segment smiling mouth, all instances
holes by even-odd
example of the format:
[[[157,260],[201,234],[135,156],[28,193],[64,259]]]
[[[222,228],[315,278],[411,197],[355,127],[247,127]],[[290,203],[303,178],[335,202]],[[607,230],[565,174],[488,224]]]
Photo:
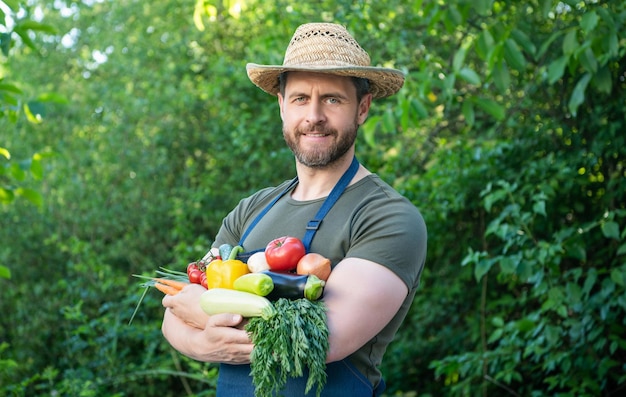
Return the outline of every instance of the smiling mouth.
[[[310,132],[302,134],[308,137],[323,137],[330,136],[330,134],[326,133],[321,133],[311,132]]]

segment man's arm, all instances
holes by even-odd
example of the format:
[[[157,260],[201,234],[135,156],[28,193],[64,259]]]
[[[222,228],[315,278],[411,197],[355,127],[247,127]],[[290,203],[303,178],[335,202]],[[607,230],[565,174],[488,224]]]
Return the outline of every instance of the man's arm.
[[[332,271],[325,288],[324,298],[327,308],[330,347],[327,357],[327,363],[340,360],[355,352],[383,329],[397,313],[408,293],[408,287],[397,275],[387,268],[379,264],[367,260],[354,258],[345,258]]]
[[[341,360],[356,351],[385,327],[397,312],[408,292],[408,288],[397,275],[385,267],[370,261],[354,258],[348,258],[339,263],[332,272],[325,287],[324,299],[327,309],[330,348],[327,357],[328,362]],[[234,328],[242,322],[241,316],[230,314],[207,316],[196,310],[189,310],[190,307],[199,308],[199,300],[204,288],[195,288],[188,292],[163,298],[163,303],[166,308],[162,328],[164,336],[173,347],[184,355],[200,361],[234,363],[247,363],[253,347],[245,330]],[[207,320],[204,329],[189,324],[201,324],[203,320]]]
[[[184,288],[182,292],[174,296],[165,296],[162,304],[166,307],[162,325],[162,332],[167,341],[179,352],[198,361],[213,362],[222,362],[234,364],[249,363],[253,346],[246,331],[242,329],[243,316],[236,314],[221,314],[208,316],[200,309],[200,296],[206,290],[199,286],[189,286]]]

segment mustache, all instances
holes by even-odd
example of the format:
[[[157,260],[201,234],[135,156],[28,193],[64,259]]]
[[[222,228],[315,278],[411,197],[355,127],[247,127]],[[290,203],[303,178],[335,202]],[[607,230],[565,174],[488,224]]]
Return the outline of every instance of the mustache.
[[[309,133],[319,133],[329,135],[335,135],[337,134],[336,130],[331,128],[325,127],[309,127],[307,128],[297,128],[293,131],[298,135],[303,135]]]

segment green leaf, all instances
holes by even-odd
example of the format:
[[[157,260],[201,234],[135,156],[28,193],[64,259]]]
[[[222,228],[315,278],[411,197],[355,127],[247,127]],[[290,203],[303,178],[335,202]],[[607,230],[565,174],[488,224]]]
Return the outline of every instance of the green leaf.
[[[616,222],[612,221],[608,221],[601,224],[601,229],[603,233],[603,235],[607,238],[612,238],[618,240],[620,239],[619,228],[619,224]]]
[[[0,33],[0,50],[4,56],[8,57],[9,56],[9,52],[11,45],[11,34],[9,33]]]
[[[611,280],[616,284],[623,287],[625,284],[625,277],[624,270],[622,269],[613,269],[611,272]]]
[[[465,121],[468,126],[473,126],[475,122],[475,115],[473,105],[471,102],[466,100],[467,101],[463,101],[462,109],[462,113],[464,117]]]
[[[588,84],[592,76],[590,73],[586,73],[578,82],[575,87],[569,102],[568,105],[569,111],[575,116],[577,112],[578,107],[584,102],[585,96],[585,92]]]
[[[626,242],[619,247],[617,251],[617,255],[622,255],[626,254]]]
[[[497,328],[490,336],[487,341],[490,344],[500,340],[503,334],[504,330],[503,328]]]
[[[518,265],[520,259],[509,256],[505,256],[500,259],[499,263],[501,270],[502,274],[513,274],[515,273],[517,268],[517,263]]]
[[[7,149],[0,147],[0,155],[4,156],[6,159],[10,160],[11,156],[10,152]]]
[[[542,201],[538,201],[533,204],[533,212],[540,215],[547,216],[545,209],[545,201],[541,200]]]
[[[594,73],[598,70],[598,62],[591,48],[586,47],[584,51],[579,55],[579,60],[584,69],[589,72]]]
[[[580,25],[583,31],[588,34],[592,32],[596,27],[598,23],[599,18],[596,12],[594,11],[590,11],[585,13],[581,19]]]
[[[570,55],[574,53],[579,48],[579,44],[577,38],[577,30],[576,30],[571,29],[567,34],[564,39],[563,44],[563,53],[567,55]]]
[[[496,120],[501,121],[505,118],[505,109],[500,105],[492,99],[482,98],[475,98],[474,101],[476,105],[496,119]]]
[[[510,66],[514,69],[522,71],[526,68],[527,63],[525,58],[519,47],[516,42],[512,38],[508,38],[505,42],[504,47],[504,53],[505,59]]]
[[[476,12],[477,13],[482,16],[486,16],[491,9],[493,5],[493,0],[476,0],[473,2],[473,6]]]
[[[509,89],[511,84],[511,80],[509,70],[505,62],[501,62],[493,66],[492,73],[492,78],[496,86],[500,92],[505,93]]]
[[[463,45],[461,48],[457,50],[453,58],[452,68],[454,72],[459,72],[464,63],[467,52],[467,47],[466,49]]]
[[[553,84],[559,80],[563,76],[564,72],[566,66],[569,61],[570,55],[563,55],[550,63],[548,66],[548,80],[549,84]]]
[[[19,9],[19,0],[3,0],[3,1],[12,11],[17,12]]]
[[[5,204],[9,204],[14,201],[15,197],[15,195],[13,191],[12,190],[1,187],[0,188],[0,203]]]
[[[582,290],[581,288],[578,284],[574,283],[567,283],[566,287],[567,297],[567,301],[570,305],[579,303],[581,302],[582,294]]]
[[[37,96],[37,101],[42,102],[49,102],[61,104],[65,104],[69,103],[68,99],[64,96],[58,93],[52,92],[48,92],[46,93],[42,93]]]
[[[16,25],[14,30],[17,31],[28,30],[46,32],[44,33],[56,34],[57,30],[53,26],[45,24],[32,20],[23,20]]]
[[[0,278],[10,279],[11,277],[11,273],[9,268],[2,265],[0,265]]]
[[[38,192],[32,189],[28,188],[19,188],[15,190],[16,195],[23,197],[39,208],[43,207],[43,196]]]
[[[611,73],[608,66],[604,65],[606,66],[601,67],[598,71],[594,76],[592,82],[593,86],[600,92],[606,94],[610,94],[612,89],[612,78]]]
[[[426,119],[428,116],[428,111],[422,102],[417,98],[413,98],[411,101],[411,107],[412,111],[415,111],[419,118],[422,119]]]
[[[458,73],[459,77],[471,84],[478,85],[482,84],[479,75],[473,70],[468,67],[463,67]]]
[[[0,91],[5,91],[17,94],[21,94],[24,92],[21,90],[16,86],[12,84],[4,83],[0,83]]]
[[[537,48],[526,33],[518,29],[514,29],[511,34],[515,41],[523,48],[526,53],[530,54],[533,58],[536,56]]]
[[[551,0],[540,0],[541,11],[541,15],[544,19],[548,18],[551,11],[552,11],[553,5],[553,1]]]
[[[518,330],[522,332],[528,332],[533,330],[536,326],[535,322],[532,320],[528,318],[522,318],[515,323]]]
[[[30,169],[31,173],[32,176],[37,180],[41,180],[43,177],[43,167],[41,163],[40,158],[39,156],[35,155],[32,160]]]
[[[475,48],[476,52],[481,59],[486,60],[491,52],[494,46],[494,41],[493,37],[489,31],[485,29],[480,34],[477,39]]]
[[[483,259],[478,261],[475,266],[474,271],[474,275],[477,282],[479,282],[485,274],[487,274],[489,270],[490,270],[494,263],[494,259],[490,259],[483,258]]]

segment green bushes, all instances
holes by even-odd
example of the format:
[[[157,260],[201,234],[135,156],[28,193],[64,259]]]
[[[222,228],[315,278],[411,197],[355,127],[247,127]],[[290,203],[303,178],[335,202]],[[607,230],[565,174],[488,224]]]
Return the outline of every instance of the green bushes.
[[[301,3],[286,1],[256,4],[235,16],[222,6],[212,18],[205,16],[202,33],[191,22],[192,10],[177,3],[113,2],[79,3],[76,18],[68,18],[41,1],[46,23],[55,27],[60,36],[35,36],[39,51],[16,46],[10,54],[7,78],[19,83],[18,101],[45,104],[42,124],[28,123],[19,106],[11,117],[0,118],[0,145],[12,154],[10,162],[2,155],[1,187],[24,187],[42,193],[42,206],[18,198],[0,208],[0,264],[11,270],[11,279],[0,279],[0,395],[213,395],[216,366],[193,362],[172,351],[160,335],[160,294],[149,292],[131,326],[127,323],[142,292],[132,274],[150,274],[160,266],[182,269],[205,252],[226,213],[244,195],[293,176],[292,156],[284,147],[274,100],[250,84],[244,73],[245,62],[281,63],[283,48],[298,23],[322,19],[345,23],[378,64],[388,61],[408,72],[405,86],[398,96],[376,103],[368,121],[362,128],[357,148],[359,159],[409,198],[423,211],[429,230],[428,262],[414,305],[383,364],[390,395],[525,395],[612,395],[624,388],[626,341],[624,158],[626,44],[622,2],[445,2],[391,1]],[[74,28],[81,32],[73,48],[60,45],[60,37]],[[107,62],[94,64],[93,51],[107,54]]]

